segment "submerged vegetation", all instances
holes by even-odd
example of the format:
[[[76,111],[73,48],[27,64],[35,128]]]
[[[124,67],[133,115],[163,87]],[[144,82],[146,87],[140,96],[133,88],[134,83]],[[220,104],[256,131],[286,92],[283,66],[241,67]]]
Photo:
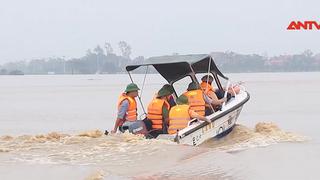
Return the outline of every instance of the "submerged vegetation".
[[[0,65],[0,75],[44,74],[73,74],[118,73],[123,73],[126,65],[129,64],[135,64],[142,63],[147,60],[142,55],[134,58],[131,57],[132,48],[124,41],[120,41],[118,44],[121,54],[115,54],[110,43],[105,43],[103,48],[99,45],[92,50],[88,49],[83,57],[77,58],[72,58],[68,59],[64,57],[56,57],[37,59],[33,59],[29,61],[24,61],[12,62]],[[220,69],[224,72],[267,72],[316,71],[320,71],[320,54],[313,54],[309,49],[300,54],[288,55],[283,55],[271,57],[263,56],[256,54],[241,54],[233,52],[212,52],[211,54],[215,59],[215,61]],[[173,55],[177,55],[177,53],[173,53]]]

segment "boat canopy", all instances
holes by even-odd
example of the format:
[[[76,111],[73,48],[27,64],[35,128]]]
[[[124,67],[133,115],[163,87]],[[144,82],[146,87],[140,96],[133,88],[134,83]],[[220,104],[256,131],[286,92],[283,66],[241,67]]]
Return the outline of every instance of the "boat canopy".
[[[223,75],[217,67],[213,60],[212,56],[205,54],[197,54],[195,55],[180,55],[164,56],[152,57],[147,59],[145,63],[141,64],[131,65],[126,66],[126,70],[129,72],[134,70],[142,66],[153,66],[169,83],[174,82],[190,74],[195,73],[207,73],[209,65],[210,63],[210,72],[218,75],[225,79],[229,79]]]

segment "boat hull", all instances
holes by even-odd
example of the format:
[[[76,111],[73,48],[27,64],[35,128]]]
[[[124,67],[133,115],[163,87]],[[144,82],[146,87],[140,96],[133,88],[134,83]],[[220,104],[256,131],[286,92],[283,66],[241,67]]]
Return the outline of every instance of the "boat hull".
[[[182,144],[185,144],[195,146],[199,145],[211,138],[216,137],[221,137],[227,134],[227,132],[230,132],[234,126],[239,116],[242,109],[242,106],[230,112],[223,116],[208,124],[203,127],[196,130],[191,133],[187,134],[183,134],[178,138],[178,142]]]
[[[180,144],[184,144],[188,145],[197,146],[208,140],[212,138],[218,138],[222,137],[232,131],[232,130],[235,125],[242,110],[244,104],[248,101],[250,97],[247,92],[243,92],[241,96],[239,96],[231,102],[221,111],[216,112],[206,117],[211,120],[211,123],[206,122],[202,121],[197,121],[193,123],[184,129],[180,131],[175,135],[159,135],[158,138],[161,139],[170,139]]]

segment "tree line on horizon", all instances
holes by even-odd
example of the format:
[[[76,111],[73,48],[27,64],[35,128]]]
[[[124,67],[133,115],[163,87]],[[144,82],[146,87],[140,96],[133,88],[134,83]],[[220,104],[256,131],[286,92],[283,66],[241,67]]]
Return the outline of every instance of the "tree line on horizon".
[[[104,74],[125,73],[125,66],[129,64],[138,64],[148,61],[142,55],[131,59],[132,48],[126,41],[121,41],[117,44],[120,51],[120,55],[117,55],[114,51],[110,43],[106,42],[103,48],[98,44],[93,50],[88,49],[83,57],[67,59],[62,57],[34,59],[29,61],[30,62],[25,61],[11,62],[0,65],[0,75],[38,74]],[[281,72],[320,71],[320,54],[314,54],[309,49],[300,54],[275,56],[271,57],[262,56],[257,54],[241,54],[229,51],[225,52],[215,52],[209,53],[214,57],[215,62],[222,72],[240,73],[251,72]],[[143,73],[141,70],[136,73]],[[172,55],[177,55],[177,53],[173,53]]]

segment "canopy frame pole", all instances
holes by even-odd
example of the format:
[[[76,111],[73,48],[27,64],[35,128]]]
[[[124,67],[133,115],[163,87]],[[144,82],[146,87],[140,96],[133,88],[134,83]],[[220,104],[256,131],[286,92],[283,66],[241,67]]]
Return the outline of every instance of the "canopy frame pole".
[[[140,96],[138,92],[138,98],[141,105],[143,111],[145,115],[146,113],[146,112],[144,107]],[[129,71],[127,71],[129,76],[132,83],[134,83],[133,79]]]
[[[189,64],[189,68],[190,66],[191,73],[189,73],[191,76],[192,81],[193,81],[199,84],[199,82],[197,80],[195,76],[195,73],[193,69],[191,64]]]
[[[210,75],[211,65],[211,58],[210,56],[209,62],[207,74],[207,83],[206,81],[207,85],[206,83],[206,89],[208,89],[209,73]]]
[[[208,84],[210,72],[211,70],[211,62],[212,58],[210,56],[209,62],[207,76],[206,85],[206,89],[205,89],[207,92],[208,88],[209,84]],[[215,112],[214,108],[213,108],[212,104],[209,104],[210,107],[213,113]]]
[[[146,71],[144,77],[143,82],[140,93],[140,98],[142,98],[142,96],[144,88],[146,77],[148,72],[149,66],[146,66]]]

